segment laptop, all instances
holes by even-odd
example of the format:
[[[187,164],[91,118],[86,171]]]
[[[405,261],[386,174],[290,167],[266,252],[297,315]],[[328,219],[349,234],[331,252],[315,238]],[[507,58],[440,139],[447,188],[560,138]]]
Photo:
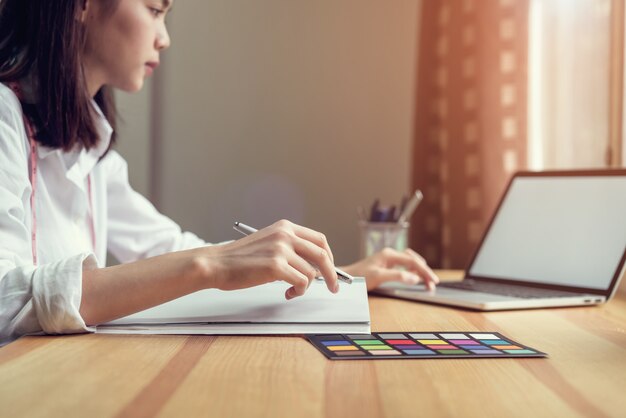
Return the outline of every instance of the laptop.
[[[422,285],[411,286],[397,283],[386,283],[375,291],[379,294],[425,302],[455,306],[483,311],[589,305],[603,304],[612,297],[626,271],[626,169],[607,170],[519,172],[512,177],[498,206],[466,270],[463,281],[442,283],[431,293]]]

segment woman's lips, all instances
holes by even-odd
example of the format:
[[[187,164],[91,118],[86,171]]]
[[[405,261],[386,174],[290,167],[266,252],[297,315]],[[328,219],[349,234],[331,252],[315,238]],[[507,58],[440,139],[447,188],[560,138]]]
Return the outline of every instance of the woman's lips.
[[[151,75],[155,69],[159,66],[159,62],[147,62],[145,65],[147,75]]]

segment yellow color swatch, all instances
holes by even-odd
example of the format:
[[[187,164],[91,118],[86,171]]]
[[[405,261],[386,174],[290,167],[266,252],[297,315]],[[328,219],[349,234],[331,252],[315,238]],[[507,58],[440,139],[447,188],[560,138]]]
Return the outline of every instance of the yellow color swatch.
[[[437,339],[433,340],[416,340],[419,342],[423,344],[434,345],[446,345],[450,344],[440,339]]]
[[[328,346],[325,348],[327,348],[332,351],[359,351],[357,350],[359,349],[354,346]]]

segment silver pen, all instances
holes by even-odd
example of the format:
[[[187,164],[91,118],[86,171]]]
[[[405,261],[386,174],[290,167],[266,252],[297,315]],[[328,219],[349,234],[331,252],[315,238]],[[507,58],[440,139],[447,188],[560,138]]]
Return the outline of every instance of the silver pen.
[[[402,224],[408,221],[417,207],[421,202],[423,198],[422,192],[418,188],[415,192],[409,201],[400,215],[397,222],[398,224]]]
[[[232,228],[244,235],[249,235],[258,231],[258,230],[254,228],[240,222],[236,222]],[[351,275],[336,267],[334,267],[340,281],[350,284],[352,283],[354,278]]]

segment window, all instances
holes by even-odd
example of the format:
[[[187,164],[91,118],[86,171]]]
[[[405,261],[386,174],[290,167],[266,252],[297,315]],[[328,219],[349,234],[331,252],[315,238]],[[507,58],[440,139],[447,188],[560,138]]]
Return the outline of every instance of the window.
[[[574,168],[594,168],[620,165],[622,159],[623,137],[622,128],[623,68],[624,8],[622,0],[530,0],[529,31],[528,166],[533,169]]]

